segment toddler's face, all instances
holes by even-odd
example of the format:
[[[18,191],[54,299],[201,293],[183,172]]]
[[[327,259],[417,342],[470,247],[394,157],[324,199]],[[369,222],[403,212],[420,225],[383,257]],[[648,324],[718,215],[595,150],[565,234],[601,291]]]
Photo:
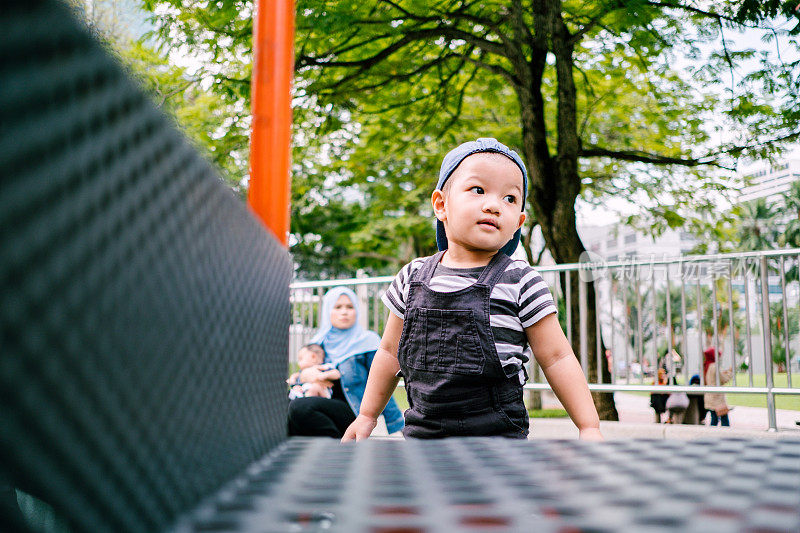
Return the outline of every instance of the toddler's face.
[[[320,355],[306,348],[302,348],[298,353],[297,358],[299,367],[302,369],[309,368],[323,363],[323,357]]]
[[[461,247],[468,251],[490,252],[499,250],[510,240],[514,233],[524,222],[526,216],[522,213],[523,181],[522,172],[516,164],[508,158],[494,154],[478,153],[465,158],[450,178],[450,184],[440,209],[437,210],[437,217],[444,223],[449,247]]]
[[[333,306],[330,317],[332,327],[343,330],[351,328],[355,324],[356,318],[356,311],[353,303],[348,296],[343,294],[338,299]]]

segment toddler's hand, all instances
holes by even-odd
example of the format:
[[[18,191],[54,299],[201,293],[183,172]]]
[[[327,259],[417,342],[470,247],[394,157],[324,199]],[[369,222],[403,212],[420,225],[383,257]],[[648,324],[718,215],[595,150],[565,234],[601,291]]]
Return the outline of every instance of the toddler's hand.
[[[600,428],[586,428],[579,431],[579,439],[589,441],[604,441],[604,439],[599,429]]]
[[[346,430],[341,442],[346,442],[354,440],[357,442],[364,439],[367,439],[376,426],[377,424],[377,419],[361,414],[359,414],[354,422]]]

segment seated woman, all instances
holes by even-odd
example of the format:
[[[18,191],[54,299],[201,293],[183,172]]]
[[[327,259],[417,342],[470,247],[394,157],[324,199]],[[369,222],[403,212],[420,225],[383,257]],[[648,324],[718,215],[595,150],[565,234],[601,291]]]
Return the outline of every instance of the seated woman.
[[[293,399],[289,404],[288,431],[290,436],[324,436],[341,438],[347,428],[355,419],[359,411],[367,380],[368,372],[381,338],[376,333],[363,329],[359,324],[358,299],[353,291],[343,287],[335,287],[325,294],[320,315],[320,329],[311,342],[322,345],[326,353],[325,362],[340,372],[341,379],[331,382],[325,379],[324,371],[319,366],[302,370],[299,377],[302,382],[318,382],[323,385],[333,385],[332,398],[318,397],[305,397]],[[403,414],[392,398],[382,413],[389,433],[393,433],[402,429],[404,424]]]

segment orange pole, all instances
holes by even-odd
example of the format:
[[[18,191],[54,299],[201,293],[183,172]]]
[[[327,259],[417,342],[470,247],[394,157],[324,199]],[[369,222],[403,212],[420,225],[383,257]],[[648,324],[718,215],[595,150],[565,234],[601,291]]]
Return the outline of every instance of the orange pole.
[[[250,150],[250,173],[248,202],[253,211],[284,246],[288,245],[290,189],[290,152],[292,115],[291,104],[291,87],[294,57],[294,0],[258,0],[253,35],[253,63],[251,97],[252,123]]]

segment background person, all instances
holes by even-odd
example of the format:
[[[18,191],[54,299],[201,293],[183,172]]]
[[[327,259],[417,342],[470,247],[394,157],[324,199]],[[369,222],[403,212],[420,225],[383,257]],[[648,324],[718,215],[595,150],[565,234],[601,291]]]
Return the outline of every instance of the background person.
[[[342,374],[330,364],[324,364],[325,352],[322,346],[313,342],[304,346],[298,351],[297,358],[299,371],[291,374],[287,381],[290,386],[289,396],[290,400],[302,397],[318,397],[331,398],[333,382],[339,380]],[[310,382],[301,382],[300,374],[303,370],[314,367],[322,372],[319,376],[321,380]]]
[[[730,426],[729,415],[730,408],[726,401],[726,397],[724,393],[704,393],[704,408],[710,412],[710,425],[715,427],[718,423],[722,426]],[[716,365],[716,350],[713,346],[704,351],[704,368],[705,384],[708,386],[721,386],[728,382],[732,377],[732,373],[730,369],[720,370],[719,381],[717,383]]]
[[[683,424],[686,412],[689,406],[690,402],[688,394],[684,392],[671,392],[668,397],[665,404],[668,414],[668,418],[667,422],[673,424]],[[669,380],[670,385],[677,385],[677,380],[673,375]]]
[[[689,405],[685,413],[683,421],[684,424],[702,425],[706,416],[706,411],[704,403],[704,394],[700,393],[688,394],[689,400]],[[690,379],[690,385],[695,386],[701,386],[700,374],[694,374]]]
[[[667,410],[666,403],[670,393],[650,393],[650,405],[653,409],[655,413],[655,423],[662,423],[662,416]],[[660,385],[667,385],[667,373],[665,368],[659,366],[656,375],[655,384]]]
[[[305,383],[318,383],[332,386],[332,398],[305,397],[292,400],[289,404],[288,431],[290,436],[324,436],[340,438],[359,412],[370,367],[380,340],[377,334],[362,328],[359,323],[359,309],[358,298],[352,290],[342,287],[335,287],[327,292],[323,299],[320,315],[320,328],[310,343],[321,345],[325,351],[325,362],[340,373],[341,379],[332,381],[326,370],[316,366],[301,370],[298,378]],[[403,416],[394,399],[390,399],[382,413],[389,433],[401,430],[403,426]]]

